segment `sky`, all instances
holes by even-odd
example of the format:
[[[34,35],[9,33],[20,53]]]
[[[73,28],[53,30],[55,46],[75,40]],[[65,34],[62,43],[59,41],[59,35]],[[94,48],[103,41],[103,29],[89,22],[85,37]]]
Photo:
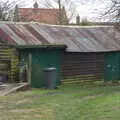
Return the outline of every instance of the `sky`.
[[[105,19],[99,19],[100,15],[101,17],[101,12],[102,14],[107,7],[108,9],[108,5],[109,6],[111,2],[108,0],[75,0],[77,1],[84,1],[81,3],[82,2],[78,2],[80,3],[76,5],[77,7],[77,11],[82,18],[86,18],[93,21],[93,20],[96,21],[105,21]]]
[[[99,19],[99,17],[104,10],[105,10],[108,5],[109,7],[110,1],[111,0],[72,0],[74,4],[76,7],[77,14],[79,14],[81,18],[82,19],[86,18],[91,21],[105,21],[105,19]],[[32,7],[33,5],[33,1],[37,1],[35,0],[26,0],[26,7]]]

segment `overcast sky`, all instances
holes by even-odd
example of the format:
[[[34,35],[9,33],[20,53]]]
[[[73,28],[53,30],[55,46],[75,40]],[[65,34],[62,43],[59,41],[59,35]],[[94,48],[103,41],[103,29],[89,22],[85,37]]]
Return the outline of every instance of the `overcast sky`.
[[[110,3],[110,0],[72,0],[76,7],[77,12],[80,16],[82,18],[89,18],[87,19],[94,21],[92,20],[96,21],[97,20],[98,22],[98,16],[99,18],[100,12],[102,12],[105,8],[106,10],[106,5],[107,7]],[[38,1],[36,0],[24,0],[26,3],[26,7],[32,7],[33,5],[33,1]]]
[[[75,0],[78,1],[84,1],[82,3],[80,2],[77,6],[77,11],[80,15],[80,16],[84,18],[85,17],[86,17],[90,20],[98,20],[99,17],[104,10],[109,6],[110,2],[109,0],[85,0],[87,1],[81,0]]]

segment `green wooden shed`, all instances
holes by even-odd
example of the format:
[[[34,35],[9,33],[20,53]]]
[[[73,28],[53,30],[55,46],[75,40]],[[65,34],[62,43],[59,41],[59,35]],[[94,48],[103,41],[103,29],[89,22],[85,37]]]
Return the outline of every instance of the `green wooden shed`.
[[[36,45],[31,46],[21,46],[17,47],[18,50],[20,54],[20,62],[27,66],[27,80],[31,85],[31,87],[36,88],[44,87],[45,83],[44,78],[44,69],[50,65],[51,65],[57,69],[57,79],[56,84],[60,84],[60,80],[62,76],[60,74],[61,69],[60,71],[61,56],[64,51],[66,47],[67,46],[61,45]]]
[[[8,22],[4,23],[2,22],[0,25],[0,42],[5,44],[19,46],[19,45],[24,47],[19,48],[20,56],[20,65],[25,64],[29,71],[27,76],[33,87],[39,87],[44,86],[43,75],[43,69],[49,65],[47,64],[53,64],[57,69],[57,73],[62,74],[63,80],[62,78],[62,83],[74,83],[72,82],[78,83],[82,81],[94,81],[98,80],[111,81],[120,81],[120,30],[113,26],[84,26],[86,27],[80,26],[65,26],[49,25],[37,23],[31,22],[33,23],[16,23],[12,22],[12,23]],[[67,47],[66,51],[64,51],[64,45],[61,44],[65,44]],[[16,68],[18,61],[17,61],[14,68]],[[58,76],[57,83],[59,83],[59,78]],[[16,70],[13,70],[13,74],[14,72]],[[14,59],[13,61],[12,63],[14,63]],[[60,66],[61,63],[61,68]]]

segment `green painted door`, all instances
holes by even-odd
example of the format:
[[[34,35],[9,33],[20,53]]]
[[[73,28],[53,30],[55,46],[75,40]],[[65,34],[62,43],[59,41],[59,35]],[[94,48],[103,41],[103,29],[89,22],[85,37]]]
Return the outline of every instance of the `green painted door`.
[[[106,53],[105,56],[105,70],[104,77],[105,81],[116,81],[120,80],[120,53],[118,52],[113,52],[109,53]]]
[[[44,78],[44,72],[43,72],[46,67],[48,67],[48,65],[53,65],[57,70],[57,79],[56,83],[57,85],[60,81],[60,76],[59,78],[60,70],[60,62],[61,52],[56,50],[57,51],[46,51],[48,50],[44,51],[34,52],[32,54],[32,70],[31,83],[32,87],[38,88],[43,87],[44,87],[45,83]]]

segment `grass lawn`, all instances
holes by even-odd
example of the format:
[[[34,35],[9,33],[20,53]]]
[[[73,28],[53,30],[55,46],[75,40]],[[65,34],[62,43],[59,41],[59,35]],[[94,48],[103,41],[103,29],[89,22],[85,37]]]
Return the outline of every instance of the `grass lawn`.
[[[49,91],[50,90],[39,89],[35,89],[31,91],[26,92],[22,92],[15,94],[11,95],[13,96],[0,97],[0,120],[120,120],[120,87],[118,86],[110,87],[112,86],[106,87],[101,87],[99,86],[95,87],[91,87],[76,85],[65,85],[58,88],[60,89]]]

